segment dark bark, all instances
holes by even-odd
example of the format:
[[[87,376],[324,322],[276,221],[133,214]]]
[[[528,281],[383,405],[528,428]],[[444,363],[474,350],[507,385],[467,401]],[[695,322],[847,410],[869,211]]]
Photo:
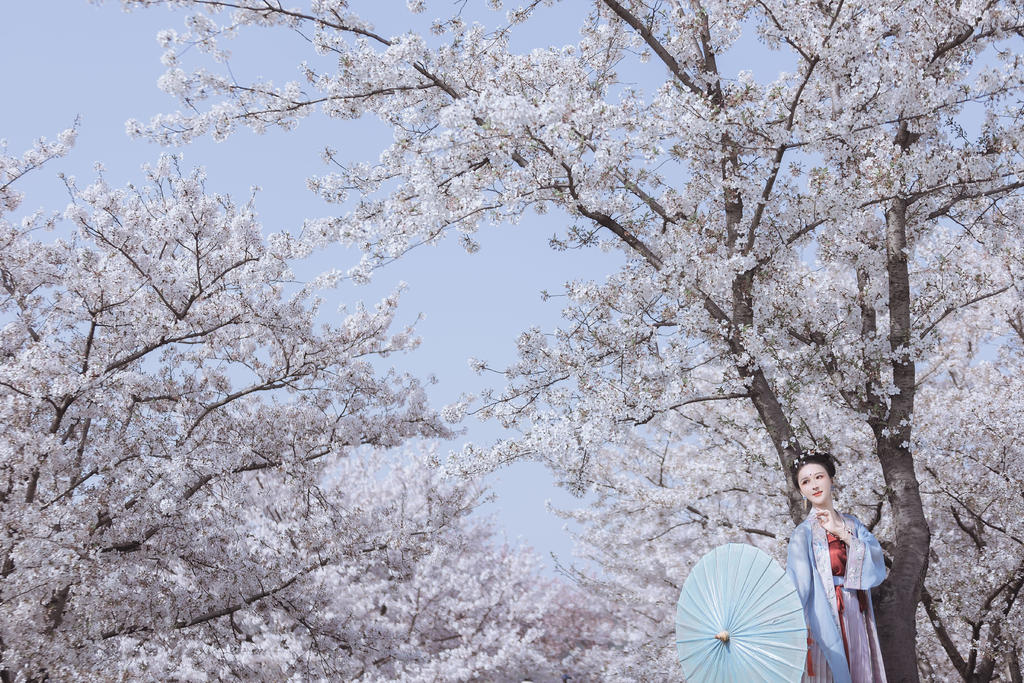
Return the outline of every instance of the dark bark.
[[[988,639],[990,643],[1000,643],[1002,635],[1003,620],[1013,608],[1014,604],[1024,585],[1024,560],[1022,560],[1008,580],[994,590],[982,606],[983,613],[990,617]],[[997,678],[995,668],[1000,650],[985,649],[970,679],[970,683],[987,683]],[[1011,648],[1007,655],[1012,677],[1014,665],[1018,667],[1017,676],[1020,675],[1016,648]],[[979,635],[985,620],[979,620],[976,624],[975,630]],[[1001,597],[1003,604],[997,609],[992,609]],[[976,658],[977,647],[972,647],[971,658]]]
[[[994,679],[996,659],[993,653],[990,651],[982,656],[969,683],[988,683]],[[1002,621],[996,620],[991,623],[989,637],[993,641],[998,642],[1001,632]]]
[[[922,601],[937,637],[951,663],[961,676],[966,677],[967,665],[942,620],[928,591],[925,588],[922,592]]]
[[[907,449],[894,439],[877,432],[878,453],[895,524],[895,536],[893,566],[887,578],[878,591],[879,598],[876,604],[876,617],[879,635],[886,667],[887,679],[893,683],[918,680],[916,657],[916,609],[920,599],[927,567],[930,533],[922,507],[918,482],[914,473],[912,458]]]
[[[5,668],[0,669],[0,683],[13,683],[13,673],[9,670]],[[5,651],[4,643],[2,638],[0,638],[0,661],[3,661],[3,655]]]
[[[748,380],[751,400],[775,447],[784,475],[788,473],[800,452],[800,447],[795,433],[775,392],[759,367],[737,363],[737,369],[741,377]],[[745,355],[741,334],[744,329],[753,325],[752,274],[742,274],[733,281],[733,324],[729,344],[734,357],[739,358]],[[804,501],[799,491],[791,485],[787,487],[789,514],[796,525],[802,522],[806,513]]]
[[[886,486],[886,491],[895,523],[895,539],[892,568],[887,579],[880,588],[876,617],[889,683],[915,682],[919,680],[916,652],[916,612],[921,596],[928,564],[930,532],[924,513],[910,445],[915,392],[915,362],[910,354],[911,324],[910,310],[911,296],[907,252],[907,201],[897,198],[886,213],[886,251],[889,294],[890,345],[892,377],[898,393],[892,396],[886,414],[875,412],[869,417]],[[909,133],[903,124],[896,139],[900,145],[909,145]]]
[[[704,306],[712,318],[727,325],[730,331],[726,340],[740,376],[749,382],[751,401],[776,450],[783,473],[787,476],[801,449],[795,432],[774,390],[759,367],[738,361],[747,356],[742,337],[743,331],[753,326],[753,270],[738,275],[733,284],[732,318],[727,314],[708,296],[704,295]],[[638,15],[616,0],[604,0],[604,4],[642,37],[677,80],[693,93],[707,98],[716,107],[722,107],[724,97],[714,46],[706,12],[700,11],[699,45],[703,59],[698,67],[709,84],[703,88],[685,72]],[[730,252],[751,250],[764,205],[768,202],[785,147],[777,149],[773,172],[768,179],[759,205],[745,234],[740,231],[745,209],[740,191],[725,185],[723,199],[726,225],[726,245]],[[578,207],[583,215],[614,232],[656,269],[661,269],[661,260],[645,245],[628,235],[613,218]],[[727,133],[721,136],[721,174],[723,181],[742,174],[738,147]],[[801,523],[805,515],[805,504],[798,490],[788,486],[788,510],[795,524]],[[791,105],[787,129],[791,127],[803,88],[803,84]],[[814,67],[815,59],[806,70],[805,85]]]
[[[60,589],[54,591],[51,597],[46,604],[46,621],[47,619],[46,633],[51,634],[59,628],[63,621],[71,586],[66,584]]]

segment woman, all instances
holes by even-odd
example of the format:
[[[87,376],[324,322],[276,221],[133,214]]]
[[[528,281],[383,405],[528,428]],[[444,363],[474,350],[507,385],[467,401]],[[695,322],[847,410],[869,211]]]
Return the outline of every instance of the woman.
[[[885,683],[885,677],[869,590],[885,579],[883,555],[879,543],[863,524],[851,515],[839,514],[833,505],[834,459],[828,453],[803,453],[794,464],[793,474],[794,482],[811,506],[810,514],[794,531],[788,547],[787,573],[796,587],[802,603],[809,632],[809,649],[803,681],[813,683]]]

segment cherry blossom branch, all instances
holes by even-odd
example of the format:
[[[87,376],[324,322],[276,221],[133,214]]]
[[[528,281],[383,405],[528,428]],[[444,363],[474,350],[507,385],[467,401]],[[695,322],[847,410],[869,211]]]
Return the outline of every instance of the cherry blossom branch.
[[[980,536],[977,529],[973,529],[966,525],[960,516],[956,508],[956,506],[951,504],[949,509],[957,525],[964,533],[970,537],[979,551],[984,551],[986,544]]]
[[[700,396],[680,402],[659,410],[652,410],[650,415],[642,420],[624,418],[620,421],[629,421],[636,426],[647,424],[656,416],[672,410],[676,410],[685,406],[697,403],[713,401],[743,399],[751,398],[751,394],[747,391],[742,393],[729,393],[717,395],[705,396]]]
[[[956,311],[972,306],[974,304],[999,295],[1011,289],[1015,285],[1012,282],[1000,288],[977,296],[961,304],[953,305],[948,306],[939,317],[927,326],[920,334],[920,338],[924,338],[933,330],[948,316]]]
[[[933,63],[949,52],[966,43],[975,32],[984,19],[984,14],[997,5],[997,0],[990,0],[987,4],[978,10],[976,15],[972,24],[970,24],[960,33],[941,43],[937,46],[929,62]],[[974,40],[991,35],[996,31],[993,30],[976,35]]]
[[[325,567],[329,562],[329,558],[324,558],[297,573],[274,588],[269,589],[243,597],[239,602],[201,614],[191,619],[178,621],[173,626],[175,630],[180,630],[211,621],[221,617],[230,615],[253,604],[283,591],[290,587],[299,579],[317,569]],[[108,639],[140,632],[152,631],[155,627],[149,626],[134,626],[103,632],[102,639]]]
[[[261,471],[279,467],[285,464],[285,460],[278,459],[239,466],[224,472],[210,473],[202,475],[183,492],[179,502],[186,502],[211,482],[226,475]],[[100,552],[134,552],[140,549],[160,530],[160,526],[150,526],[138,539],[121,542],[102,548]],[[333,448],[325,448],[308,454],[300,459],[303,464],[312,463],[337,451]],[[85,477],[76,482],[73,486],[49,503],[44,508],[69,494],[88,478],[95,475],[98,471],[92,471]],[[378,438],[366,438],[353,446],[381,445]],[[106,526],[114,521],[115,516],[107,514],[101,526]],[[134,505],[134,499],[125,504],[126,509]],[[419,535],[427,532],[412,532],[411,536]],[[128,459],[123,457],[115,467]],[[385,549],[386,545],[376,549]]]
[[[936,481],[941,492],[952,500],[976,520],[979,524],[997,531],[1002,534],[1007,538],[1024,547],[1024,539],[1013,534],[1006,528],[988,521],[983,514],[978,513],[969,503],[955,493],[947,486],[941,483],[942,481],[937,472],[931,466],[926,466],[925,469]]]
[[[762,536],[770,538],[780,538],[778,534],[763,529],[743,526],[724,519],[712,520],[708,515],[691,505],[686,505],[684,509],[700,517],[704,523],[713,523],[732,528],[748,533]]]
[[[223,9],[231,9],[250,12],[264,17],[275,14],[311,22],[320,26],[329,27],[340,31],[352,33],[373,39],[385,45],[391,46],[390,41],[368,30],[346,24],[342,22],[334,10],[332,12],[339,21],[335,22],[329,21],[323,17],[306,14],[298,11],[285,9],[282,5],[274,6],[266,3],[263,9],[223,0],[189,0],[192,4]],[[136,4],[166,4],[166,0],[130,0]]]
[[[17,296],[18,289],[15,281],[13,277],[6,269],[0,267],[0,282],[11,298],[15,301],[18,306],[23,319],[27,316],[28,309],[20,297]],[[33,341],[38,343],[40,340],[40,336],[28,321],[24,320],[26,330]]]
[[[869,408],[868,401],[843,386],[842,363],[831,348],[824,334],[817,331],[812,331],[804,333],[792,328],[788,328],[789,335],[807,346],[814,348],[819,352],[822,365],[835,388],[840,394],[847,406],[855,412],[861,412]]]
[[[208,336],[225,327],[239,322],[240,318],[237,316],[230,319],[218,322],[210,327],[172,337],[162,337],[157,341],[147,345],[118,360],[111,362],[104,370],[104,374],[110,374],[115,371],[120,370],[135,361],[167,345],[192,341],[196,339]]]
[[[602,212],[589,210],[581,203],[577,202],[576,209],[583,215],[609,230],[621,239],[656,269],[660,270],[662,266],[662,260],[641,240],[610,216]],[[574,197],[579,199],[574,190],[570,190]]]
[[[296,573],[292,577],[275,587],[244,597],[240,602],[214,610],[185,621],[179,621],[174,625],[174,629],[184,629],[232,614],[259,601],[277,594],[293,585],[297,580],[310,573],[326,566],[330,560],[325,557],[318,562]]]
[[[403,92],[420,91],[438,87],[436,82],[407,85],[388,86],[362,92],[340,95],[333,95],[316,98],[300,100],[294,100],[267,89],[242,86],[233,83],[228,89],[232,91],[247,92],[282,101],[283,105],[279,107],[269,107],[262,109],[249,109],[233,115],[229,118],[235,120],[243,120],[251,118],[259,119],[262,115],[271,114],[283,114],[301,111],[327,102],[338,102],[352,100],[367,100],[375,97],[392,95]]]
[[[799,46],[793,39],[791,35],[791,31],[785,28],[768,5],[762,0],[757,0],[757,4],[762,10],[782,36],[783,40],[791,47],[806,61],[811,61],[814,57],[807,51]]]
[[[1024,342],[1024,316],[1018,315],[1015,320],[1013,317],[1007,318],[1007,322],[1016,333],[1022,342]]]
[[[677,61],[660,42],[643,22],[616,0],[602,0],[606,5],[618,16],[638,33],[651,48],[676,79],[694,94],[703,97],[707,94],[700,87],[680,66]]]
[[[939,217],[948,215],[949,210],[957,204],[968,200],[1002,194],[1006,194],[1018,189],[1024,188],[1024,181],[1016,181],[1018,182],[1009,183],[998,187],[972,193],[966,193],[958,195],[928,214],[928,219],[932,220]],[[984,181],[971,181],[974,182],[986,182]]]
[[[256,393],[275,390],[288,386],[290,381],[302,377],[302,374],[288,373],[277,378],[249,386],[227,395],[222,399],[209,405],[197,416],[181,439],[183,442],[189,439],[195,430],[205,418],[218,409],[240,398]]]
[[[922,591],[922,602],[937,637],[955,669],[966,679],[968,670],[966,662],[963,658],[945,626],[937,610],[933,599],[926,586]]]
[[[761,222],[764,211],[767,205],[785,154],[787,150],[793,148],[786,142],[777,146],[771,166],[771,171],[764,185],[759,202],[755,209],[748,231],[748,241],[746,250],[748,254],[753,248],[756,231]],[[812,56],[807,55],[796,47],[795,43],[789,43],[800,52],[807,64],[805,73],[798,86],[791,102],[787,105],[789,110],[784,129],[787,134],[792,131],[796,120],[796,115],[804,90],[809,83],[817,65],[820,61],[820,57],[816,54]],[[825,48],[833,34],[832,31],[843,8],[843,0],[840,0],[837,4],[829,25],[822,39],[821,48]],[[761,6],[768,9],[761,1]]]
[[[994,603],[1001,593],[1006,592],[1005,607],[1002,611],[1004,617],[1008,615],[1024,583],[1024,558],[1004,582],[991,590],[979,611],[979,618],[975,620],[967,620],[972,628],[971,648],[966,667],[967,678],[977,673],[982,680],[989,680],[994,663],[994,658],[991,652],[987,651],[983,653],[980,665],[976,662],[979,652],[978,647],[982,630],[986,624],[986,618]],[[1004,622],[988,620],[990,632],[989,637],[996,642]]]

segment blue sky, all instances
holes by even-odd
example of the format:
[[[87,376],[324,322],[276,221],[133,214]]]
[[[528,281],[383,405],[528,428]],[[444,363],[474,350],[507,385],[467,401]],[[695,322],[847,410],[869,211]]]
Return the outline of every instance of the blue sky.
[[[164,28],[182,29],[183,14],[161,8],[124,13],[116,0],[97,5],[81,0],[9,3],[0,30],[5,105],[0,108],[0,135],[17,154],[39,136],[51,138],[78,119],[79,137],[74,152],[18,183],[27,196],[22,210],[61,210],[69,198],[58,173],[76,176],[82,186],[96,178],[95,162],[101,162],[108,182],[115,185],[141,180],[140,167],[164,151],[153,143],[127,138],[124,124],[129,117],[147,121],[152,115],[177,110],[177,102],[156,88],[163,69],[155,33]],[[546,243],[568,220],[556,212],[481,232],[481,252],[469,256],[453,241],[415,251],[378,274],[369,286],[342,285],[336,293],[338,303],[375,302],[401,282],[408,284],[400,308],[400,323],[424,317],[416,326],[424,342],[416,352],[394,361],[399,367],[420,376],[435,374],[440,382],[430,391],[437,408],[500,378],[472,374],[466,360],[476,356],[499,368],[513,359],[515,336],[533,325],[549,331],[559,323],[559,298],[543,303],[540,291],[559,292],[566,281],[578,278],[600,279],[621,263],[622,255],[591,250],[556,253]],[[266,232],[300,229],[303,218],[335,214],[340,208],[323,203],[306,188],[306,177],[326,170],[319,157],[326,145],[352,160],[374,160],[390,139],[390,131],[377,121],[342,122],[313,117],[291,132],[272,130],[260,137],[244,129],[220,144],[206,138],[180,149],[186,167],[205,166],[209,189],[243,201],[257,185],[256,207]],[[545,512],[545,500],[567,507],[580,503],[552,485],[550,475],[538,464],[519,464],[491,479],[498,501],[488,507],[511,542],[520,539],[547,557],[552,551],[567,559],[572,545],[559,520]],[[296,77],[299,61],[310,58],[308,47],[286,33],[255,30],[228,44],[232,49],[231,70],[242,81],[265,76],[280,82]],[[574,42],[590,1],[566,0],[548,8],[516,34],[512,48],[522,50]],[[429,24],[430,18],[463,3],[435,2],[425,15],[410,16],[403,0],[353,1],[355,10],[365,7],[380,34],[391,35]],[[756,68],[759,80],[770,80],[787,65],[780,55],[755,45],[722,61],[723,69]],[[307,280],[327,268],[347,269],[359,256],[338,247],[296,267],[298,278]],[[466,435],[448,446],[457,450],[466,439],[485,444],[503,434],[497,425],[468,421]],[[463,16],[493,24],[504,15],[486,10],[483,0],[466,2]],[[642,71],[656,80],[664,76],[655,64]],[[184,67],[196,56],[185,54]]]
[[[0,30],[0,50],[4,66],[0,132],[10,153],[21,153],[39,136],[50,138],[79,120],[79,137],[73,152],[25,178],[18,186],[26,195],[20,214],[39,209],[61,211],[69,199],[58,173],[70,174],[85,186],[96,177],[95,163],[102,163],[104,176],[113,185],[142,181],[141,166],[156,159],[163,149],[152,143],[127,138],[124,124],[129,117],[147,121],[152,115],[177,109],[177,102],[157,89],[156,82],[163,70],[155,34],[162,28],[182,29],[182,14],[159,9],[124,13],[116,1],[97,6],[83,0],[9,3]],[[549,215],[483,232],[481,252],[469,256],[453,241],[417,250],[378,274],[369,286],[343,285],[336,293],[338,302],[375,301],[403,281],[408,285],[400,307],[400,323],[424,317],[416,326],[424,342],[413,354],[395,361],[398,366],[420,376],[435,374],[440,382],[430,391],[438,407],[499,378],[476,376],[468,367],[467,358],[478,357],[498,368],[513,359],[515,335],[534,325],[550,330],[559,322],[559,299],[541,302],[540,290],[559,291],[566,280],[581,277],[599,278],[622,260],[620,254],[553,252],[546,244],[566,218]],[[206,138],[181,149],[185,167],[205,166],[210,191],[228,193],[243,202],[257,184],[256,207],[266,232],[300,229],[303,218],[334,214],[339,209],[322,203],[306,187],[306,177],[324,170],[319,154],[326,144],[339,149],[349,158],[373,160],[391,133],[376,122],[343,122],[309,119],[292,132],[271,131],[259,137],[246,130],[219,144]],[[510,541],[528,543],[546,558],[552,551],[567,559],[572,542],[561,529],[563,522],[545,512],[545,500],[568,506],[578,502],[552,485],[549,474],[539,465],[522,463],[499,474],[491,482],[499,498],[487,508]],[[230,66],[239,77],[269,75],[282,81],[297,74],[294,67],[305,56],[274,43],[274,51],[257,51],[274,59],[262,65],[247,61],[248,50],[236,49]],[[296,268],[297,277],[307,279],[330,267],[349,268],[358,255],[338,248]],[[485,444],[502,434],[499,426],[468,420],[466,435],[449,445],[457,450],[466,439]],[[399,33],[416,19],[396,0],[395,26],[379,26],[382,33]],[[561,21],[540,22],[529,37],[541,44],[566,26]],[[281,71],[268,75],[259,70],[275,66]],[[563,42],[576,40],[575,28]]]

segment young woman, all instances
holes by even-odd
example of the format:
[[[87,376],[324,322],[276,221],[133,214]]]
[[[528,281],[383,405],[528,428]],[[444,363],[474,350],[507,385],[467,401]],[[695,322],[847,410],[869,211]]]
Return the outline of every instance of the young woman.
[[[787,573],[796,587],[802,603],[809,632],[809,648],[806,668],[802,681],[808,683],[886,683],[885,674],[874,620],[870,589],[883,581],[886,575],[882,551],[876,539],[861,522],[851,515],[837,513],[833,502],[834,460],[828,453],[803,453],[795,463],[793,473],[794,481],[811,508],[809,515],[794,531],[788,547]]]

